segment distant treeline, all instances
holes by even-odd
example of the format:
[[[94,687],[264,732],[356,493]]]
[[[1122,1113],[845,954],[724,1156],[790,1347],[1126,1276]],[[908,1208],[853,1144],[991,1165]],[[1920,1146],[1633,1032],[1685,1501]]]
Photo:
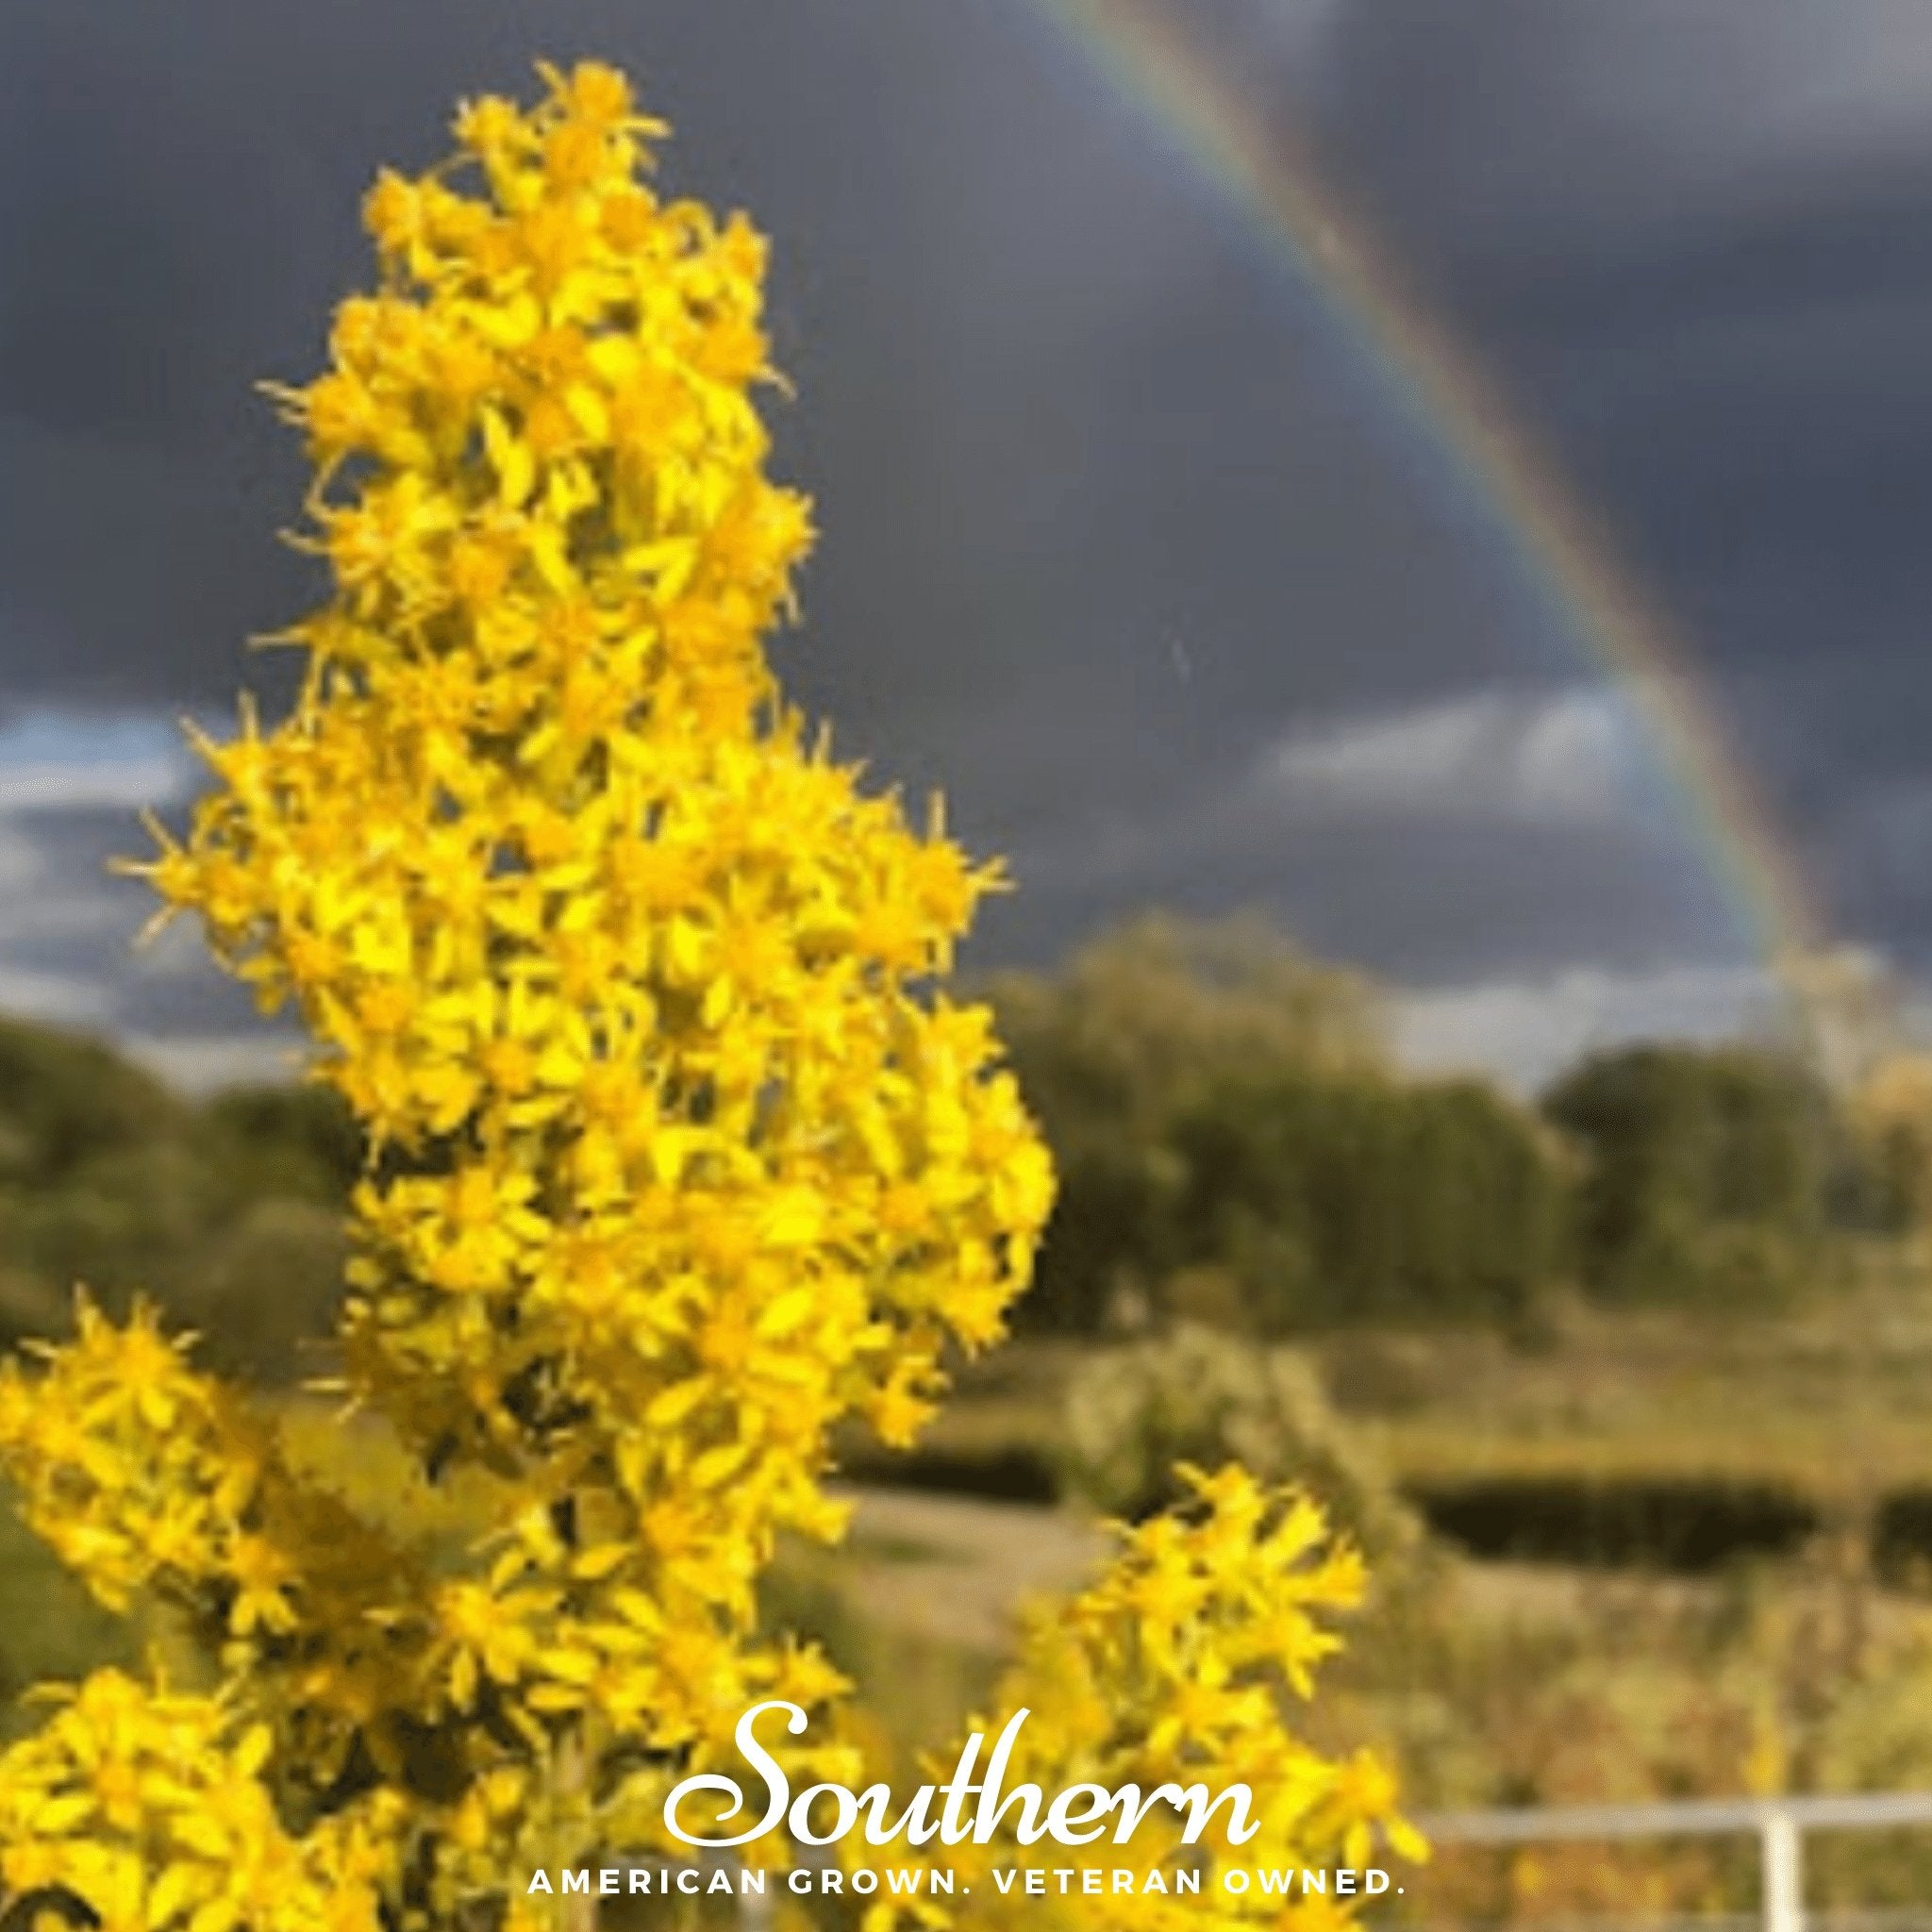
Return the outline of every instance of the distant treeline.
[[[1055,1147],[1062,1188],[1022,1325],[1076,1335],[1182,1316],[1272,1335],[1346,1324],[1519,1321],[1565,1286],[1605,1303],[1759,1308],[1828,1278],[1844,1237],[1903,1230],[1927,1195],[1914,1144],[1857,1133],[1797,1058],[1767,1048],[1638,1046],[1587,1059],[1531,1108],[1482,1079],[1407,1079],[1391,1064],[1374,989],[1357,975],[1318,964],[1255,921],[1196,925],[1154,917],[1096,943],[1054,975],[1003,974],[988,987],[1024,1086]],[[205,1336],[214,1358],[278,1378],[322,1364],[303,1341],[329,1329],[343,1260],[341,1208],[362,1158],[354,1124],[320,1087],[264,1087],[191,1104],[104,1046],[22,1023],[0,1023],[0,1340],[63,1326],[75,1282],[114,1305],[143,1290]]]
[[[1391,1063],[1368,983],[1308,959],[1264,925],[1243,920],[1207,927],[1151,918],[1090,948],[1056,976],[1008,975],[992,990],[1024,1086],[1060,1159],[1061,1193],[1024,1321],[1044,1330],[1091,1332],[1125,1318],[1208,1317],[1274,1334],[1353,1323],[1516,1322],[1563,1287],[1603,1303],[1760,1308],[1831,1279],[1847,1238],[1904,1232],[1924,1194],[1895,1130],[1879,1143],[1859,1133],[1799,1058],[1773,1047],[1643,1044],[1596,1054],[1570,1071],[1531,1107],[1480,1078],[1407,1079]]]
[[[357,1127],[335,1095],[317,1087],[275,1086],[225,1093],[195,1107],[102,1044],[21,1023],[0,1021],[0,1341],[65,1329],[75,1284],[118,1308],[139,1291],[163,1303],[176,1321],[200,1332],[206,1359],[275,1379],[289,1379],[323,1366],[304,1344],[331,1327],[344,1257],[341,1209],[361,1160]]]

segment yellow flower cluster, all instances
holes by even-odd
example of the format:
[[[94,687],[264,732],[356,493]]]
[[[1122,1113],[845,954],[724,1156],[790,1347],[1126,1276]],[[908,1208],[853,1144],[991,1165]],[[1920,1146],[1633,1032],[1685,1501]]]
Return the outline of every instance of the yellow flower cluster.
[[[1134,1869],[1199,1870],[1201,1891],[1032,1897],[995,1885],[992,1869],[1051,1868],[1074,1862],[1051,1838],[1027,1846],[1008,1832],[987,1844],[946,1848],[961,1892],[880,1902],[866,1920],[865,1932],[1036,1927],[1041,1932],[1165,1932],[1182,1925],[1228,1932],[1257,1926],[1317,1928],[1347,1920],[1349,1907],[1331,1894],[1284,1899],[1257,1881],[1259,1871],[1366,1865],[1381,1845],[1408,1859],[1427,1855],[1423,1840],[1396,1812],[1393,1778],[1369,1752],[1330,1760],[1296,1736],[1289,1722],[1292,1705],[1311,1695],[1313,1668],[1341,1645],[1322,1617],[1357,1602],[1364,1578],[1357,1552],[1334,1541],[1321,1507],[1298,1491],[1271,1488],[1234,1464],[1211,1476],[1184,1466],[1189,1506],[1119,1533],[1118,1554],[1096,1582],[1071,1601],[1041,1604],[1027,1620],[1020,1657],[997,1692],[998,1716],[973,1724],[991,1737],[1020,1708],[1028,1710],[1003,1788],[1032,1782],[1048,1793],[1074,1787],[1248,1786],[1258,1833],[1241,1847],[1226,1840],[1227,1811],[1216,1814],[1200,1847],[1183,1845],[1179,1812],[1154,1807],[1125,1848],[1090,1851],[1086,1859]],[[1233,1892],[1222,1881],[1230,1869],[1250,1874],[1246,1889]]]
[[[491,98],[462,109],[457,158],[418,180],[385,175],[368,199],[380,286],[338,310],[328,373],[282,397],[316,458],[310,538],[333,575],[330,602],[292,630],[307,669],[291,715],[202,748],[219,782],[145,872],[269,1006],[292,1001],[369,1135],[342,1341],[350,1393],[388,1417],[429,1480],[467,1463],[497,1501],[496,1530],[458,1573],[394,1544],[294,1466],[271,1427],[189,1363],[144,1309],[118,1327],[83,1305],[75,1339],[0,1375],[0,1459],[35,1527],[108,1604],[160,1598],[208,1652],[222,1690],[205,1701],[98,1676],[0,1762],[0,1902],[63,1892],[128,1932],[361,1932],[493,1922],[513,1932],[549,1912],[513,1876],[659,1847],[669,1786],[730,1761],[739,1713],[774,1697],[811,1711],[810,1743],[777,1755],[799,1782],[853,1782],[859,1767],[828,1712],[847,1688],[816,1651],[758,1634],[752,1591],[781,1528],[836,1535],[841,1515],[822,1490],[835,1427],[857,1417],[901,1442],[924,1420],[948,1350],[991,1342],[1029,1272],[1053,1177],[982,1009],[933,990],[995,871],[868,794],[781,701],[760,650],[810,535],[805,501],[769,482],[752,385],[766,375],[758,238],[646,185],[653,125],[608,68],[556,72],[533,110]],[[1388,1807],[1378,1773],[1324,1765],[1281,1728],[1278,1696],[1328,1644],[1310,1614],[1354,1587],[1311,1511],[1226,1476],[1202,1486],[1200,1521],[1137,1531],[1109,1578],[1034,1635],[1013,1694],[1035,1706],[1042,1775],[1135,1776],[1180,1767],[1253,1779],[1295,1843],[1344,1842]]]
[[[841,1516],[821,1491],[833,1426],[854,1414],[904,1441],[927,1414],[945,1348],[984,1346],[1025,1279],[1052,1191],[1048,1158],[998,1058],[987,1013],[930,991],[998,869],[972,865],[934,824],[919,835],[782,704],[760,648],[811,534],[805,500],[771,483],[752,385],[767,375],[758,237],[647,185],[653,137],[618,74],[551,70],[534,110],[486,98],[460,111],[456,158],[420,179],[382,175],[366,204],[381,275],[336,314],[328,372],[281,397],[317,462],[308,541],[327,561],[334,594],[290,636],[307,654],[300,698],[282,724],[201,745],[218,783],[146,871],[170,908],[198,912],[217,954],[270,1005],[293,1000],[370,1137],[343,1341],[351,1392],[387,1413],[431,1475],[467,1460],[503,1479],[502,1527],[475,1574],[426,1575],[287,1472],[270,1438],[140,1316],[124,1331],[86,1314],[76,1341],[0,1387],[0,1458],[25,1491],[29,1517],[108,1601],[151,1590],[188,1610],[249,1711],[272,1723],[282,1802],[325,1809],[372,1779],[407,1792],[413,1909],[437,1914],[502,1885],[501,1847],[526,1842],[552,1863],[605,1841],[651,1842],[665,1782],[727,1748],[737,1711],[766,1695],[820,1707],[844,1687],[814,1651],[754,1640],[752,1585],[782,1527],[835,1535]],[[797,1757],[801,1769],[849,1769],[835,1743]]]
[[[260,1775],[275,1745],[266,1726],[240,1723],[219,1700],[147,1689],[117,1672],[105,1670],[64,1696],[42,1730],[0,1756],[0,1895],[25,1901],[69,1896],[85,1900],[105,1932],[379,1932],[378,1901],[391,1875],[392,1855],[382,1796],[340,1813],[297,1840],[285,1829]]]
[[[73,1343],[34,1349],[45,1367],[30,1379],[15,1361],[0,1365],[0,1467],[17,1489],[26,1521],[105,1605],[123,1609],[143,1592],[175,1608],[231,1677],[272,1690],[300,1777],[311,1794],[329,1787],[358,1745],[393,1770],[404,1756],[402,1728],[435,1708],[424,1687],[438,1660],[423,1573],[332,1494],[291,1472],[269,1427],[230,1390],[189,1366],[182,1344],[161,1335],[151,1308],[138,1305],[125,1326],[112,1324],[83,1300]]]
[[[829,1425],[856,1407],[898,1439],[922,1419],[946,1340],[983,1345],[1024,1278],[1050,1194],[1050,1169],[979,1008],[915,998],[911,984],[941,971],[995,871],[973,866],[938,831],[919,838],[782,708],[758,648],[810,533],[804,500],[764,479],[767,438],[748,393],[766,363],[758,323],[763,246],[743,221],[656,196],[638,177],[652,134],[616,73],[593,65],[558,75],[535,113],[486,99],[458,115],[463,168],[380,180],[367,204],[384,286],[338,311],[330,373],[285,397],[321,468],[313,509],[336,595],[292,634],[308,650],[304,698],[280,728],[205,750],[221,782],[151,872],[169,904],[201,912],[218,951],[272,1003],[292,994],[380,1153],[356,1205],[360,1251],[348,1334],[353,1378],[440,1461],[470,1456],[568,1491],[593,1467],[659,1522],[664,1559],[722,1599],[741,1591],[774,1524],[824,1522],[814,1481]]]

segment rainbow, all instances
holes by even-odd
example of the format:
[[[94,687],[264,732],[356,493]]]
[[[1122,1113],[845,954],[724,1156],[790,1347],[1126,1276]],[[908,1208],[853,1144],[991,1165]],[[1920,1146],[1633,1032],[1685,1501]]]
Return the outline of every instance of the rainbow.
[[[1410,296],[1375,242],[1279,127],[1248,108],[1176,24],[1148,0],[1034,0],[1128,107],[1146,119],[1324,308],[1537,589],[1564,614],[1564,632],[1623,692],[1741,933],[1764,959],[1780,964],[1813,955],[1822,944],[1826,925],[1752,780],[1728,745],[1722,721],[1679,640],[1616,557],[1613,545],[1453,337]]]

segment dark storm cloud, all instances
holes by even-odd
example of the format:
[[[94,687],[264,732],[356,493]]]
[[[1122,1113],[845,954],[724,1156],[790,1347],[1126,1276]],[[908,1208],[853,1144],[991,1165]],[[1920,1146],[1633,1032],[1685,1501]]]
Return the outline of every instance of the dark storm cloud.
[[[1843,926],[1924,968],[1932,963],[1932,879],[1898,858],[1919,824],[1932,755],[1932,673],[1923,644],[1932,595],[1932,13],[1882,0],[1708,0],[1695,8],[1642,0],[1609,8],[1550,0],[1443,9],[1404,1],[1336,12],[1314,97],[1332,154],[1439,300],[1452,308],[1685,625],[1787,829]]]
[[[303,564],[273,541],[301,488],[294,450],[250,384],[314,367],[329,303],[367,275],[355,206],[376,160],[427,161],[452,99],[486,87],[525,90],[533,54],[618,58],[679,125],[667,177],[713,200],[749,205],[776,239],[773,327],[801,400],[778,408],[781,467],[816,491],[825,541],[806,580],[807,626],[777,648],[791,685],[883,779],[944,786],[970,838],[1011,850],[1027,887],[987,922],[991,952],[1039,956],[1137,901],[1270,904],[1312,940],[1404,977],[1449,982],[1731,958],[1737,941],[1701,864],[1634,780],[1584,818],[1459,814],[1453,761],[1435,795],[1375,808],[1358,771],[1327,801],[1258,784],[1285,746],[1499,700],[1526,721],[1590,702],[1549,613],[1434,500],[1357,365],[1257,247],[1025,0],[662,0],[662,4],[175,4],[89,8],[14,0],[0,42],[0,708],[133,713],[224,705],[243,673],[238,640],[285,620],[310,592]],[[1918,353],[1932,286],[1915,72],[1932,42],[1921,13],[1872,4],[1525,0],[1206,0],[1190,17],[1248,89],[1320,128],[1325,152],[1691,620],[1777,792],[1865,928],[1907,946],[1932,917],[1896,880],[1926,689],[1896,658],[1928,585],[1916,542],[1932,408]],[[229,1024],[185,966],[97,990],[123,1030],[182,1036]],[[0,909],[0,985],[81,983],[88,939],[9,936]],[[52,823],[6,813],[0,768],[0,850],[52,878]]]

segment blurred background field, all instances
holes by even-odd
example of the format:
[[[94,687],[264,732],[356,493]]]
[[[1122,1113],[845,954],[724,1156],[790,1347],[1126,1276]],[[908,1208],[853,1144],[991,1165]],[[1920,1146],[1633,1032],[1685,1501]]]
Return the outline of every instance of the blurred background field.
[[[986,985],[1062,1165],[1063,1194],[1013,1340],[958,1370],[957,1392],[914,1451],[845,1445],[854,1525],[840,1549],[789,1548],[769,1591],[774,1621],[814,1631],[869,1689],[893,1751],[941,1736],[989,1690],[1020,1606],[1076,1582],[1106,1546],[1105,1518],[1134,1518],[1170,1500],[1174,1461],[1241,1459],[1312,1487],[1367,1550],[1375,1581],[1311,1718],[1321,1737],[1387,1743],[1418,1809],[1932,1784],[1932,1284],[1923,1228],[1932,1124],[1898,1102],[1911,1057],[1876,1049],[1851,1084],[1825,1077],[1802,1012],[1761,1038],[1715,1048],[1641,1043],[1572,1067],[1532,1102],[1479,1079],[1416,1079],[1394,1062],[1369,983],[1312,960],[1260,923],[1146,920],[1117,932],[1054,974],[1008,974]],[[373,1417],[344,1416],[322,1390],[342,1257],[340,1213],[361,1159],[352,1130],[323,1089],[267,1086],[189,1102],[96,1042],[16,1022],[0,1030],[0,1224],[8,1340],[61,1331],[75,1280],[112,1306],[147,1291],[284,1412],[297,1457],[436,1561],[463,1553],[484,1520],[461,1486],[428,1484]],[[1470,1917],[1749,1906],[1757,1881],[1750,1844],[1446,1855],[1426,1888],[1432,1912]],[[0,1690],[71,1673],[166,1632],[123,1629],[89,1606],[10,1521],[0,1574]],[[1908,1836],[1819,1841],[1811,1876],[1817,1903],[1903,1904],[1932,1885],[1932,1848]]]

